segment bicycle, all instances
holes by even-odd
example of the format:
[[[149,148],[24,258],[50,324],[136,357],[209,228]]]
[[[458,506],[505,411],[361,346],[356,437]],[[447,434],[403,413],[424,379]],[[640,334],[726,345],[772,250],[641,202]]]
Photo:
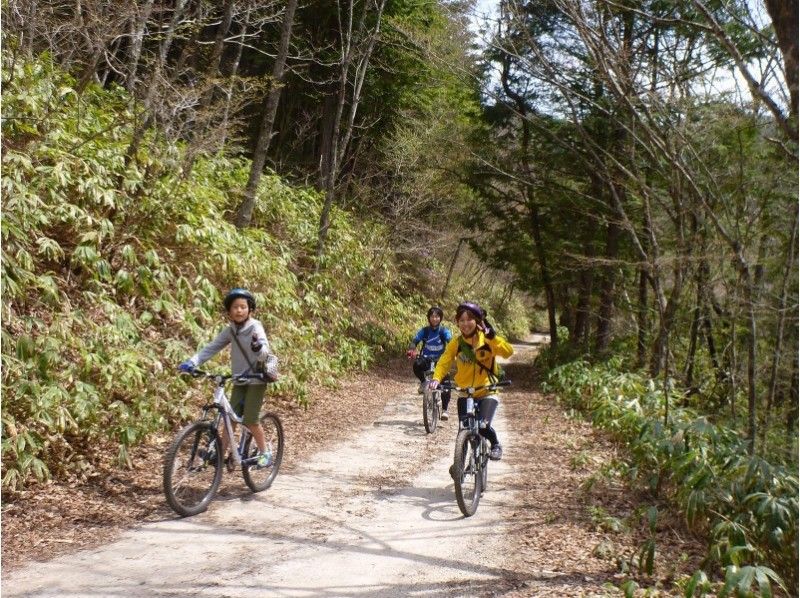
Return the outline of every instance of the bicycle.
[[[245,483],[254,493],[268,489],[277,475],[283,457],[284,439],[282,423],[278,416],[272,413],[263,413],[260,418],[267,445],[267,453],[271,455],[269,464],[262,467],[257,464],[260,454],[258,447],[249,430],[242,425],[238,445],[234,445],[233,423],[241,424],[243,420],[233,411],[225,392],[225,385],[229,380],[263,379],[260,374],[236,376],[213,374],[196,369],[190,375],[213,380],[215,384],[212,401],[203,406],[201,418],[183,428],[177,435],[165,455],[163,478],[163,487],[168,504],[181,516],[191,516],[205,511],[218,490],[223,475],[223,463],[231,463],[233,468],[240,465]],[[227,455],[223,455],[220,425],[226,431],[228,440]]]
[[[456,500],[460,510],[465,517],[473,515],[477,510],[481,496],[488,486],[488,465],[490,448],[489,443],[479,432],[481,424],[478,407],[478,401],[474,397],[474,393],[480,390],[494,391],[501,387],[510,385],[511,381],[502,381],[478,387],[461,388],[453,384],[445,384],[438,387],[467,393],[466,400],[466,415],[459,419],[459,431],[456,438],[453,465],[450,472],[454,481]]]
[[[423,393],[423,421],[427,433],[434,433],[441,413],[442,403],[441,397],[442,391],[438,389],[430,389],[429,384],[435,369],[435,363],[431,362],[425,374],[425,387]]]

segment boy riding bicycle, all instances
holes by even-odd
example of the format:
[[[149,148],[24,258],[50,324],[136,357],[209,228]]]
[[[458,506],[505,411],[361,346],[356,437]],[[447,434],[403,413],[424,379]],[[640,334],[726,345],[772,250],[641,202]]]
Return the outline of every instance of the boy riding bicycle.
[[[243,423],[251,432],[259,450],[258,466],[265,467],[270,465],[271,455],[267,450],[264,432],[258,420],[266,389],[266,381],[270,378],[260,379],[254,378],[236,381],[235,377],[264,372],[264,366],[271,353],[265,331],[261,322],[251,317],[256,308],[255,297],[246,289],[234,288],[226,296],[223,302],[230,324],[219,333],[216,338],[190,358],[178,366],[179,370],[189,373],[222,350],[226,345],[231,344],[231,370],[234,380],[230,403],[237,415],[243,418]],[[222,430],[223,454],[226,454],[229,441],[226,431]]]
[[[427,315],[429,325],[422,328],[417,332],[408,348],[407,355],[409,359],[415,359],[412,366],[415,374],[420,381],[418,392],[423,393],[426,382],[425,376],[431,365],[436,363],[444,351],[447,344],[452,338],[452,333],[441,324],[443,317],[443,310],[437,306],[433,306],[428,310]],[[442,392],[442,408],[441,419],[446,420],[450,417],[447,412],[450,399],[450,390]],[[422,342],[422,349],[421,354],[417,348]]]
[[[429,386],[434,389],[443,381],[455,359],[456,364],[455,383],[464,388],[488,385],[497,380],[499,369],[496,363],[496,357],[510,357],[513,353],[513,347],[503,338],[498,336],[486,318],[486,312],[477,304],[470,302],[462,302],[456,309],[456,319],[461,335],[449,342],[437,364]],[[499,460],[502,456],[502,447],[491,424],[495,412],[499,403],[497,394],[490,395],[488,390],[480,390],[474,394],[479,410],[481,423],[480,434],[491,443],[490,459]],[[466,416],[466,399],[460,396],[457,402],[459,421]]]

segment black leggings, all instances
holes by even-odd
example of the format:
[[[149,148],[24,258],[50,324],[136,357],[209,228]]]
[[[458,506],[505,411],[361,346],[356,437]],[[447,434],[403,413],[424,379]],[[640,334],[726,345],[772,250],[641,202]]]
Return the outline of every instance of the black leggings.
[[[480,421],[479,430],[480,435],[489,440],[492,447],[496,446],[499,442],[496,432],[491,426],[492,420],[499,403],[494,397],[486,397],[477,400]],[[467,398],[463,397],[459,397],[457,402],[459,421],[462,422],[467,414],[466,409]]]
[[[425,374],[428,370],[433,360],[430,358],[420,356],[414,360],[412,367],[415,374],[421,383],[425,381]],[[445,412],[448,408],[451,396],[451,390],[442,390],[442,407]],[[443,380],[443,382],[448,381],[450,378],[448,374]]]

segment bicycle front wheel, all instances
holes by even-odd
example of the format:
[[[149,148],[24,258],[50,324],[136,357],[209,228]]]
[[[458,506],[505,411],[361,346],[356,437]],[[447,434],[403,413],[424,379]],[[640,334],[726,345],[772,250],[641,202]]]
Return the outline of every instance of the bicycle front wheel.
[[[481,474],[480,460],[475,458],[479,450],[480,437],[473,434],[471,430],[465,429],[459,432],[457,437],[454,458],[453,474],[457,504],[466,518],[472,515],[477,511],[481,493]]]
[[[268,465],[260,466],[255,463],[246,464],[258,456],[260,452],[253,436],[249,435],[244,447],[245,461],[242,465],[242,473],[247,486],[254,492],[259,492],[268,489],[277,475],[282,459],[284,448],[284,437],[282,424],[277,415],[270,413],[262,415],[260,421],[265,437],[267,452],[269,456]]]
[[[220,449],[220,439],[213,425],[208,422],[194,422],[180,431],[165,455],[163,478],[163,487],[166,499],[171,508],[181,516],[191,516],[206,510],[217,491],[222,478],[222,455]]]
[[[480,455],[479,459],[481,464],[480,468],[481,476],[481,487],[480,491],[481,495],[485,492],[488,486],[488,465],[489,459],[488,457],[489,451],[487,447],[488,441],[483,439],[481,446]]]
[[[423,397],[423,419],[425,428],[427,433],[432,433],[436,430],[438,416],[435,395],[436,392],[426,387]]]

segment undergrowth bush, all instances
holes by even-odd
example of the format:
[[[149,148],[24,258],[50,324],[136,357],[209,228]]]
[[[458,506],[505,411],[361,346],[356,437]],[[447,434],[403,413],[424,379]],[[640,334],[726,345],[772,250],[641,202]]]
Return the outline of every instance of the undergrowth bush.
[[[620,371],[621,358],[594,365],[578,360],[553,369],[546,376],[544,390],[555,394],[567,409],[581,412],[625,447],[629,456],[625,469],[631,483],[642,484],[653,493],[668,498],[681,508],[689,528],[709,539],[705,569],[710,572],[724,567],[725,579],[721,594],[751,595],[753,586],[768,594],[773,583],[796,594],[798,574],[798,479],[795,473],[758,457],[747,455],[745,440],[732,430],[710,422],[690,409],[679,407],[680,396],[676,391],[670,392],[670,417],[664,422],[665,392],[640,374]],[[686,595],[691,596],[706,574],[701,572],[693,578]]]
[[[126,463],[130,446],[195,414],[197,396],[208,389],[193,386],[175,375],[175,365],[213,337],[225,323],[220,295],[232,286],[247,286],[256,293],[261,318],[281,364],[282,378],[269,392],[305,402],[308,383],[331,385],[348,370],[363,369],[382,351],[399,353],[410,334],[406,304],[381,226],[334,209],[325,262],[317,275],[311,267],[322,200],[315,190],[290,186],[275,175],[264,176],[258,190],[253,227],[239,231],[228,220],[248,179],[249,161],[220,156],[198,158],[189,178],[182,178],[183,149],[165,143],[151,131],[134,157],[129,154],[135,116],[125,90],[88,87],[80,97],[73,89],[74,80],[44,59],[4,66],[3,120],[2,319],[2,485],[7,491],[50,476],[84,476],[96,461],[101,447],[113,446],[121,463]],[[213,363],[222,370],[227,366],[225,352]]]

